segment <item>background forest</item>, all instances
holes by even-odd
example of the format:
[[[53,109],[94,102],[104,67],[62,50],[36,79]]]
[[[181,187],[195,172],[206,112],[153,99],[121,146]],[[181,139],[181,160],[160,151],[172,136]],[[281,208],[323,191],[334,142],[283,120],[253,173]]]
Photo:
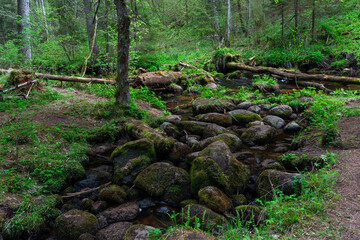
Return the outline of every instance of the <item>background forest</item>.
[[[140,1],[132,0],[127,2],[131,18],[131,29],[130,70],[142,67],[148,70],[158,70],[165,64],[177,63],[180,59],[199,66],[209,59],[211,52],[218,47],[230,47],[246,59],[257,55],[257,63],[270,66],[297,67],[304,69],[324,67],[339,70],[349,67],[356,68],[360,56],[359,47],[360,30],[359,23],[359,2],[354,0],[336,1],[295,0],[290,1],[256,0],[199,1],[185,0],[180,1],[160,0],[152,0]],[[30,67],[39,72],[70,74],[80,73],[83,62],[88,53],[93,31],[94,14],[97,10],[98,26],[93,60],[87,73],[94,75],[111,76],[115,71],[117,31],[115,5],[112,1],[70,0],[30,0],[30,25],[26,29],[30,42],[32,54],[31,61],[24,63],[21,48],[25,43],[20,40],[17,28],[17,3],[13,0],[0,0],[0,67],[5,68]]]

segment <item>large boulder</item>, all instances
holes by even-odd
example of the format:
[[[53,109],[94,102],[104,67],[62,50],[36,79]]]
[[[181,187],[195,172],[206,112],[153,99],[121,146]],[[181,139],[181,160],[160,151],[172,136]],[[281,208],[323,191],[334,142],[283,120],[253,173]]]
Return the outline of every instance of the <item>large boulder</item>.
[[[96,238],[98,240],[122,240],[126,232],[133,224],[134,223],[128,222],[117,222],[119,223],[114,223],[103,229],[98,232],[97,231]]]
[[[93,214],[79,210],[71,210],[56,218],[55,223],[55,236],[60,240],[77,240],[82,233],[88,233],[92,234],[96,232],[98,227],[98,220]]]
[[[188,222],[192,224],[196,223],[196,221],[201,224],[200,227],[201,229],[210,230],[213,232],[218,232],[219,228],[219,226],[223,226],[226,222],[226,219],[221,215],[202,205],[198,204],[189,204],[182,209],[181,214],[183,221]]]
[[[142,171],[137,177],[134,183],[136,187],[141,189],[151,196],[158,197],[170,204],[174,205],[178,205],[181,201],[190,197],[190,176],[184,169],[176,167],[168,163],[163,162],[159,162],[151,165],[147,168]]]
[[[206,113],[208,114],[204,114],[198,115],[194,118],[198,121],[213,123],[224,127],[228,127],[232,125],[232,119],[229,115],[217,113]]]
[[[233,134],[226,133],[217,136],[208,138],[193,145],[192,149],[195,151],[200,151],[202,150],[212,143],[217,141],[222,140],[230,149],[230,150],[234,152],[240,150],[242,145],[242,142],[240,138]]]
[[[222,99],[214,99],[202,98],[198,98],[193,102],[192,106],[194,114],[210,113],[212,112],[223,113],[227,111],[230,111],[235,109],[235,104],[228,100]]]
[[[110,223],[118,222],[123,221],[128,221],[133,220],[138,216],[139,212],[139,207],[136,203],[132,202],[128,202],[116,207],[106,209],[106,210],[97,215],[100,220],[101,218],[104,222],[103,226],[107,226]]]
[[[129,142],[121,146],[116,148],[111,155],[111,159],[113,160],[114,164],[114,182],[118,184],[126,184],[130,185],[135,179],[139,172],[147,167],[155,161],[156,157],[154,144],[152,140],[147,138],[146,138],[135,141]]]
[[[263,121],[267,124],[277,129],[279,129],[283,127],[285,123],[285,121],[281,118],[277,116],[271,115],[267,115],[269,116],[264,117]]]
[[[247,129],[241,136],[241,139],[246,143],[250,145],[259,144],[265,144],[269,143],[274,139],[276,135],[276,131],[273,127],[266,125],[257,125]]]
[[[198,230],[189,229],[183,228],[177,228],[165,234],[160,240],[214,240],[217,239],[213,236],[205,232]]]
[[[177,138],[177,137],[179,134],[179,129],[173,124],[169,122],[164,122],[164,123],[159,126],[161,127],[159,127],[161,131],[165,133],[166,135],[170,137]]]
[[[209,157],[214,160],[221,169],[226,176],[228,180],[230,189],[230,193],[241,192],[245,185],[245,183],[249,173],[248,167],[237,160],[233,155],[229,148],[224,141],[220,140],[212,143],[198,154],[201,157]]]
[[[171,152],[174,145],[174,140],[171,138],[165,137],[158,131],[152,128],[145,123],[139,120],[136,120],[132,118],[128,118],[124,123],[124,127],[127,132],[132,138],[136,139],[140,139],[147,138],[153,140],[155,148],[157,155],[161,156],[165,156],[170,152]]]
[[[257,121],[261,121],[262,120],[260,116],[257,114],[253,112],[245,110],[239,109],[236,110],[228,112],[228,114],[232,117],[233,121],[233,124],[240,125],[245,125],[251,122]]]
[[[270,115],[274,115],[283,118],[290,118],[291,114],[292,116],[293,111],[291,107],[287,105],[279,105],[270,109],[269,114]]]
[[[205,205],[211,209],[217,212],[222,213],[232,208],[232,203],[230,199],[219,189],[210,185],[199,190],[198,195],[199,199],[199,203]]]
[[[295,173],[291,173],[275,170],[264,170],[259,176],[257,182],[257,191],[260,196],[265,199],[271,199],[273,195],[275,189],[281,190],[284,194],[289,195],[294,194],[296,188],[300,187],[300,182],[295,180],[300,177],[300,174]]]

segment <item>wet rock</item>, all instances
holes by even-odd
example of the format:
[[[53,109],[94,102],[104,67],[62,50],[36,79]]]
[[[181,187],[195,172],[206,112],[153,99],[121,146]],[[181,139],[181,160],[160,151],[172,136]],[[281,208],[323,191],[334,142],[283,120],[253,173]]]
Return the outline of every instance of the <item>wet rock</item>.
[[[94,235],[87,233],[83,233],[85,234],[81,234],[78,239],[79,240],[96,240],[96,237]]]
[[[250,106],[251,108],[252,103],[250,102],[241,102],[243,103],[239,103],[236,107],[236,109],[240,109],[247,110]]]
[[[161,156],[165,156],[170,152],[171,152],[174,145],[174,140],[171,138],[164,137],[160,132],[150,127],[142,121],[133,119],[132,118],[128,118],[124,123],[124,127],[128,134],[132,137],[136,139],[142,139],[147,138],[153,141],[155,148],[156,153],[158,157]]]
[[[237,213],[237,215],[241,220],[246,222],[249,221],[253,222],[256,226],[257,225],[263,222],[265,218],[265,216],[262,212],[261,208],[255,205],[240,205],[235,208],[235,210]]]
[[[218,99],[199,98],[194,101],[192,106],[194,114],[199,114],[215,112],[220,113],[225,113],[223,112],[234,110],[236,106],[230,101],[229,100],[219,99]]]
[[[265,199],[271,199],[272,197],[274,188],[277,189],[281,190],[284,194],[289,195],[294,194],[294,192],[295,188],[299,187],[299,182],[294,183],[296,182],[294,180],[300,176],[300,174],[292,173],[285,172],[276,170],[265,170],[259,175],[257,185],[257,191],[260,196]]]
[[[107,227],[97,232],[96,237],[97,240],[122,240],[126,232],[126,231],[134,224],[130,222],[120,222],[109,225],[108,227]]]
[[[240,110],[236,110],[228,112],[228,114],[232,117],[233,121],[233,124],[240,125],[245,125],[251,122],[257,121],[261,121],[262,120],[260,116],[257,114],[250,111],[239,109]]]
[[[178,205],[181,201],[190,197],[190,177],[188,173],[183,169],[174,166],[168,163],[163,162],[159,162],[151,165],[140,173],[134,182],[135,186],[143,190],[152,196],[160,198],[166,202],[173,205]]]
[[[168,136],[170,137],[177,138],[177,137],[179,134],[179,130],[174,124],[167,122],[165,122],[159,126],[160,130]]]
[[[287,105],[279,105],[270,109],[269,114],[269,115],[273,115],[277,116],[281,118],[290,118],[291,114],[292,116],[293,111],[291,107]]]
[[[209,234],[202,231],[190,229],[180,228],[173,230],[168,233],[162,238],[160,239],[165,240],[165,239],[168,240],[213,240],[217,239],[213,236]]]
[[[179,128],[184,130],[191,134],[202,136],[206,127],[211,123],[202,122],[198,121],[180,121],[182,122],[178,122],[177,125]]]
[[[140,240],[151,239],[151,236],[150,231],[152,231],[156,229],[153,227],[140,224],[136,224],[138,225],[134,225],[129,228],[128,229],[125,234],[123,238],[123,240]]]
[[[149,166],[153,162],[155,161],[155,150],[153,141],[146,138],[135,141],[129,142],[115,149],[112,154],[111,158],[114,162],[114,182],[118,184],[131,184],[139,173],[142,170]]]
[[[221,140],[229,147],[231,151],[236,151],[240,149],[241,149],[242,143],[241,139],[237,137],[237,136],[233,134],[229,134],[225,133],[217,136],[208,138],[194,145],[192,148],[193,151],[200,151],[202,150],[212,143],[217,141]]]
[[[177,164],[184,161],[185,160],[187,155],[191,153],[191,148],[187,145],[183,143],[179,142],[176,141],[172,152],[171,152],[169,156],[169,160],[175,164]]]
[[[235,207],[236,206],[243,205],[247,203],[247,200],[244,194],[238,194],[236,195],[231,195],[231,199]]]
[[[269,143],[274,139],[276,135],[276,131],[273,127],[266,125],[257,125],[259,126],[255,126],[248,129],[241,135],[241,139],[246,143],[250,145],[259,144],[265,144]]]
[[[126,192],[119,186],[114,184],[109,186],[104,187],[100,190],[99,195],[100,199],[111,203],[115,203],[120,204],[124,203],[127,196]]]
[[[200,204],[205,205],[214,211],[217,212],[221,213],[231,209],[232,205],[232,203],[230,199],[219,189],[210,185],[199,190],[198,195]]]
[[[74,185],[74,189],[71,191],[78,191],[84,188],[94,188],[98,187],[103,184],[110,182],[111,182],[113,176],[112,171],[113,173],[113,169],[111,166],[103,165],[98,167],[90,169],[86,172],[86,178],[82,180],[77,182]]]
[[[214,137],[221,134],[226,133],[233,133],[233,132],[225,128],[215,124],[210,124],[204,129],[203,138],[205,138]]]
[[[290,123],[285,126],[284,131],[285,132],[291,134],[296,133],[302,130],[302,127],[295,122],[296,121],[291,121]]]
[[[264,117],[263,121],[267,124],[277,129],[280,129],[281,128],[285,125],[285,121],[281,118],[277,116],[271,115],[266,115],[268,116]]]
[[[103,216],[106,220],[107,224],[115,222],[124,221],[129,221],[134,219],[138,216],[139,212],[139,207],[136,203],[132,202],[129,202],[113,208],[109,208],[99,214],[98,217]]]
[[[168,122],[175,124],[178,122],[182,121],[182,117],[178,115],[168,115],[163,118],[167,119]]]
[[[98,227],[98,220],[93,214],[79,210],[71,210],[56,218],[55,223],[55,234],[58,240],[77,240],[81,234],[86,233],[91,233],[89,234],[95,233]]]
[[[193,224],[195,222],[195,218],[198,218],[201,224],[200,228],[203,229],[212,230],[212,232],[216,232],[219,230],[217,226],[222,226],[226,223],[226,219],[221,215],[216,213],[210,209],[202,205],[196,204],[189,204],[183,208],[181,214],[183,220],[184,218],[184,221],[188,221]]]
[[[156,206],[156,202],[150,197],[148,197],[146,198],[136,202],[137,206],[138,204],[141,209],[148,208]]]
[[[232,119],[229,115],[225,114],[215,113],[206,113],[208,114],[204,114],[198,115],[194,118],[198,121],[213,123],[224,127],[228,127],[232,125]]]
[[[166,85],[166,90],[171,93],[180,94],[184,91],[182,87],[176,84],[171,84],[167,86]]]
[[[258,114],[260,113],[262,109],[258,106],[256,105],[249,107],[247,110],[252,112]]]
[[[229,186],[229,192],[237,192],[242,191],[248,174],[248,168],[243,164],[235,159],[228,146],[224,142],[220,140],[211,144],[200,152],[199,156],[212,158],[220,168],[225,175],[228,180]],[[210,185],[204,185],[200,188],[207,186],[214,186],[224,189],[216,185],[208,184]],[[227,189],[224,190],[227,191]],[[197,189],[198,190],[201,188]]]

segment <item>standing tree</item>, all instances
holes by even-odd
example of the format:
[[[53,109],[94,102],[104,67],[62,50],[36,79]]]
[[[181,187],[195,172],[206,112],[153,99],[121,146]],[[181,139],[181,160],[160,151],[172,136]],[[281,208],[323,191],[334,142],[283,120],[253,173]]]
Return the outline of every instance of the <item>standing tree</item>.
[[[127,106],[129,103],[129,88],[128,71],[129,49],[130,40],[129,36],[130,18],[128,14],[125,0],[114,0],[116,7],[117,12],[118,28],[118,38],[117,61],[117,65],[116,88],[116,94],[115,92],[116,105],[121,106]]]
[[[228,47],[230,47],[230,43],[231,27],[231,1],[229,0],[227,0],[227,14],[226,31],[226,38],[225,45]]]
[[[30,20],[29,15],[30,17],[30,11],[29,0],[19,0],[17,1],[18,5],[18,14],[20,17],[18,26],[18,30],[19,34],[23,41],[22,40],[23,49],[22,47],[23,55],[25,60],[30,60],[31,58],[31,48],[29,30],[30,24]]]
[[[92,5],[92,1],[90,0],[83,0],[84,6],[84,14],[85,12],[87,30],[89,46],[90,51],[91,51],[96,54],[99,52],[97,45],[96,39],[94,39],[94,43],[92,43],[93,38],[95,33],[95,23],[93,15]]]

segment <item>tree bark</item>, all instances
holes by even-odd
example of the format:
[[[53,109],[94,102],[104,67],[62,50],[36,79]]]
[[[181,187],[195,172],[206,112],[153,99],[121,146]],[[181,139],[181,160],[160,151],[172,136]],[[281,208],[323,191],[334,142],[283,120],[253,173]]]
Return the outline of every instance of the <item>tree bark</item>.
[[[221,41],[220,26],[219,16],[216,5],[216,0],[212,0],[213,14],[214,14],[215,22],[215,28],[216,28],[215,30],[218,35],[219,39],[219,41]]]
[[[30,24],[30,9],[29,0],[19,0],[17,1],[18,5],[18,14],[20,17],[18,26],[18,30],[19,34],[23,41],[22,42],[22,49],[23,55],[25,60],[30,60],[31,58],[31,47],[29,30]]]
[[[316,4],[316,0],[313,0],[312,18],[311,36],[311,42],[314,42],[315,38],[314,40],[315,34],[315,16]]]
[[[253,73],[264,74],[272,74],[277,75],[283,78],[286,78],[290,80],[295,80],[310,81],[314,80],[316,81],[335,82],[339,82],[349,84],[360,84],[360,78],[349,77],[345,76],[339,76],[320,74],[308,74],[296,71],[285,70],[281,70],[276,68],[268,67],[259,67],[261,66],[253,67],[249,66],[242,63],[230,62],[226,64],[226,66],[228,71],[243,70],[248,71]]]
[[[125,0],[114,0],[116,7],[117,12],[118,28],[118,38],[117,61],[117,66],[116,87],[116,91],[115,96],[116,100],[116,104],[120,106],[127,106],[129,103],[129,98],[130,92],[129,88],[128,71],[129,49],[130,41],[129,36],[130,18],[128,14]]]
[[[243,31],[243,33],[247,34],[247,30],[245,26],[244,27],[244,22],[242,12],[242,7],[240,1],[241,0],[237,0],[237,5],[239,17],[242,31]]]
[[[84,6],[84,11],[86,19],[87,32],[88,36],[89,48],[90,50],[91,46],[92,39],[94,35],[94,23],[92,13],[93,15],[91,0],[83,0]],[[96,39],[95,40],[93,51],[96,55],[99,52]]]
[[[226,27],[227,25],[226,36],[226,46],[229,47],[230,47],[230,43],[231,27],[231,1],[229,0],[227,0],[227,22]]]
[[[147,72],[149,73],[144,73],[137,76],[135,80],[135,86],[160,87],[164,86],[177,82],[181,78],[182,74],[181,72]]]

